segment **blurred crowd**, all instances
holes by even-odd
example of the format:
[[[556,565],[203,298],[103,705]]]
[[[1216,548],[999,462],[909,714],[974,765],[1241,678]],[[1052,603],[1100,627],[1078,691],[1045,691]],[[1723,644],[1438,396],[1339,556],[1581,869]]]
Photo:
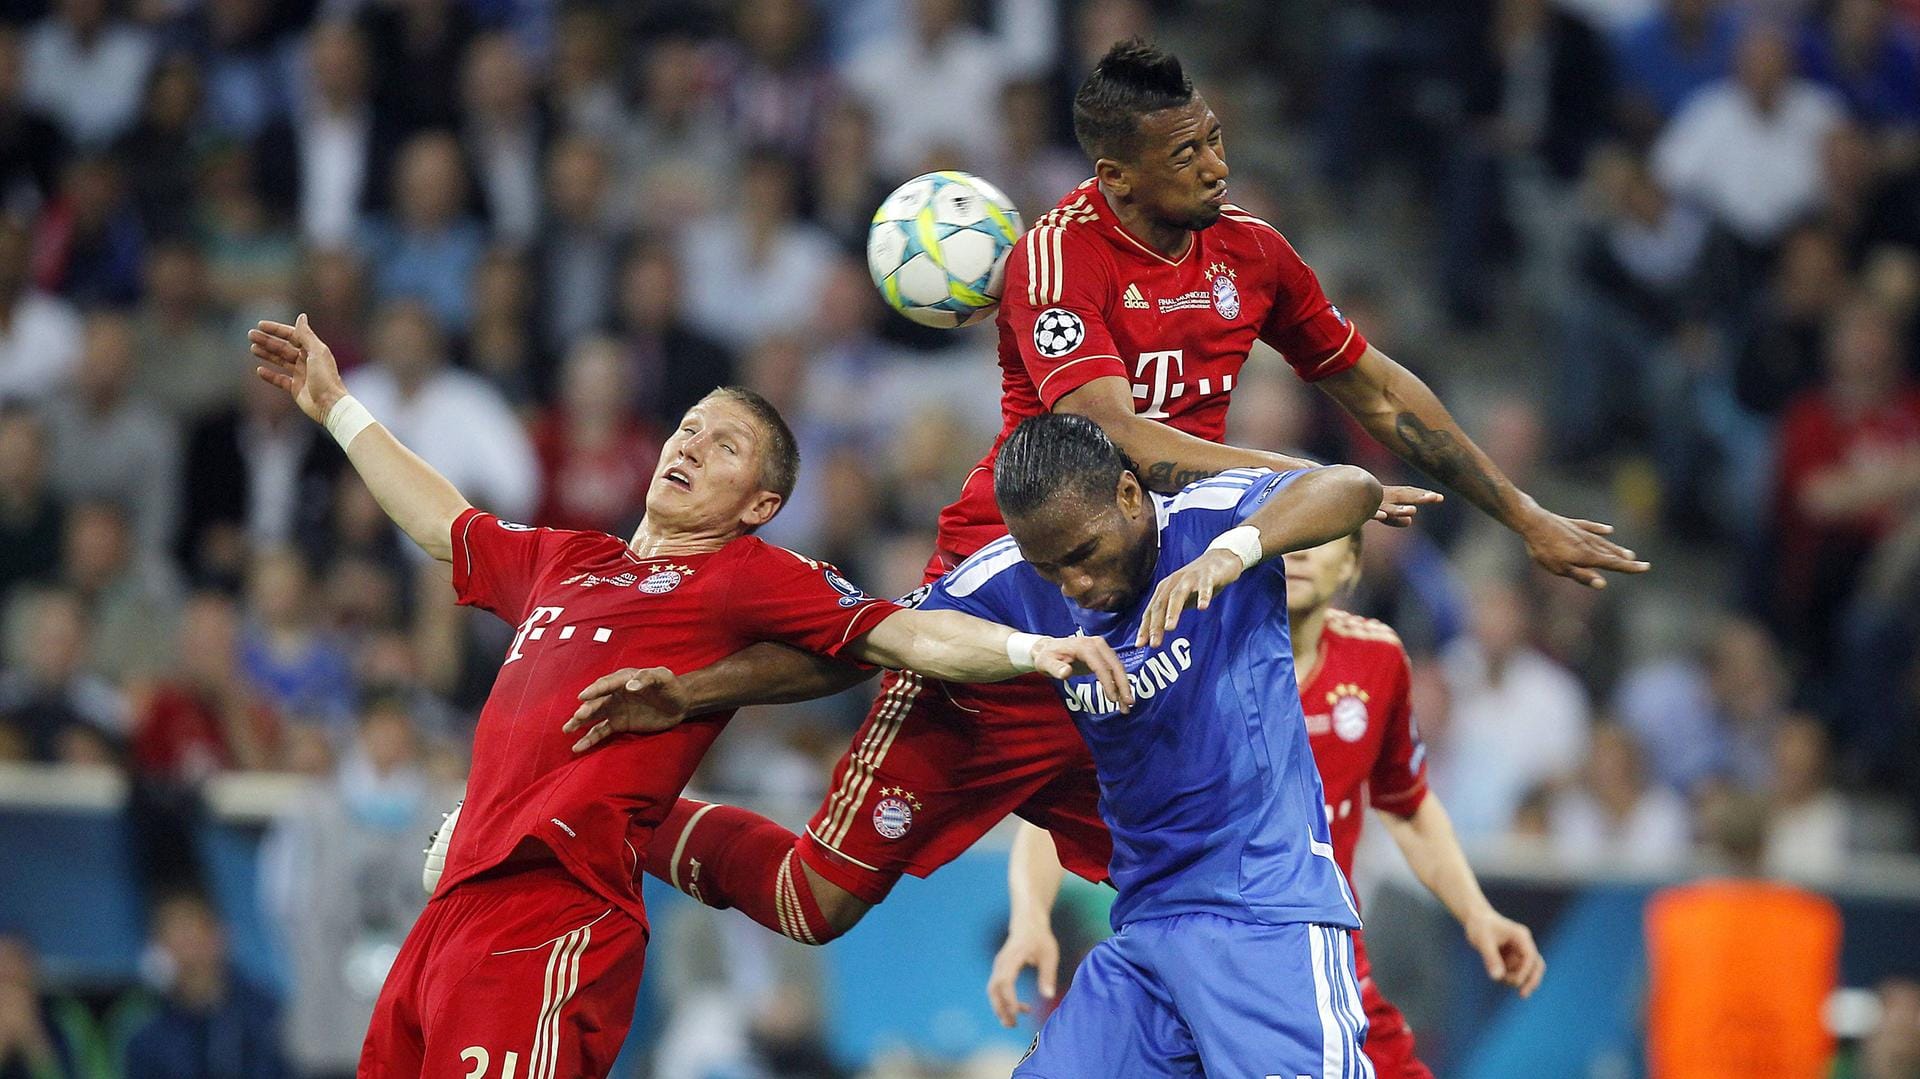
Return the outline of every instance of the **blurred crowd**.
[[[998,425],[992,330],[928,332],[886,312],[861,264],[865,225],[884,192],[916,172],[957,166],[992,178],[1032,220],[1089,171],[1068,137],[1070,91],[1111,40],[1147,32],[1180,51],[1227,125],[1235,198],[1286,230],[1371,339],[1433,381],[1503,468],[1555,510],[1617,521],[1656,572],[1593,594],[1530,571],[1518,542],[1459,501],[1370,542],[1355,609],[1390,620],[1412,648],[1434,778],[1471,849],[1525,849],[1566,865],[1689,872],[1704,807],[1730,793],[1770,800],[1769,867],[1813,882],[1839,881],[1862,851],[1912,851],[1920,763],[1920,5],[1910,0],[1377,0],[1276,5],[1247,0],[651,0],[0,0],[0,759],[123,769],[141,808],[135,872],[150,901],[170,994],[230,1002],[234,1076],[344,1074],[353,1059],[329,1008],[364,996],[419,903],[412,852],[462,780],[466,734],[506,643],[504,627],[453,608],[447,582],[400,542],[330,440],[250,372],[243,332],[255,319],[307,312],[370,410],[479,504],[514,519],[623,533],[636,523],[663,430],[713,385],[751,384],[787,412],[806,456],[799,492],[767,534],[895,595],[917,586],[935,519]],[[237,770],[304,773],[314,792],[267,841],[263,901],[286,932],[295,997],[286,1048],[248,1040],[275,1002],[192,968],[219,944],[189,840],[207,779]],[[707,790],[808,806],[864,707],[854,696],[743,718],[702,775]],[[1235,405],[1233,438],[1411,476],[1270,357],[1258,355]],[[188,1075],[164,1064],[211,1035],[165,996],[125,1048],[128,1075]],[[109,1073],[47,1069],[14,1010],[0,1012],[0,1077]],[[788,993],[755,1020],[805,1028]]]

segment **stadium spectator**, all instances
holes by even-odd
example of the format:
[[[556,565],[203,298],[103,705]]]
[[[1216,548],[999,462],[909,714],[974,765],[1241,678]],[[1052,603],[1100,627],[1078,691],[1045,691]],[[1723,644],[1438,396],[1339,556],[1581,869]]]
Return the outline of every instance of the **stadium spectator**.
[[[1455,640],[1442,655],[1450,699],[1446,737],[1431,740],[1433,786],[1445,799],[1463,843],[1493,840],[1505,832],[1523,796],[1536,785],[1573,776],[1588,744],[1589,706],[1585,691],[1573,674],[1541,652],[1533,643],[1529,600],[1515,584],[1493,581],[1472,590],[1472,634]]]
[[[675,33],[650,43],[644,54],[639,102],[620,139],[619,172],[627,180],[617,199],[635,225],[652,230],[677,230],[693,220],[722,210],[738,200],[720,195],[737,174],[739,144],[726,125],[723,105],[715,99],[705,52],[693,39]]]
[[[17,27],[0,26],[0,212],[18,212],[32,209],[52,196],[66,151],[65,139],[45,111],[27,100],[24,84],[24,44]]]
[[[835,77],[820,62],[819,40],[821,20],[813,0],[767,0],[738,7],[734,20],[742,54],[728,86],[728,109],[730,124],[748,144],[774,146],[797,159],[813,149],[825,115],[840,92]]]
[[[0,1079],[84,1079],[91,1074],[89,1067],[95,1063],[86,1052],[94,1047],[75,1029],[81,1004],[69,998],[56,998],[42,990],[35,954],[25,939],[0,932]]]
[[[280,1010],[270,995],[243,978],[229,966],[226,932],[209,900],[183,892],[159,901],[152,916],[152,944],[162,977],[162,998],[153,1017],[133,1034],[124,1051],[121,1070],[126,1079],[285,1079],[289,1074],[279,1043]]]
[[[195,7],[173,25],[171,37],[186,48],[205,72],[206,100],[202,125],[215,137],[248,140],[286,112],[288,105],[283,74],[287,62],[279,38],[283,14],[270,0],[224,0]]]
[[[1920,388],[1906,372],[1897,325],[1872,301],[1857,301],[1841,309],[1825,337],[1825,384],[1798,395],[1787,408],[1780,427],[1774,529],[1778,574],[1772,611],[1780,630],[1822,670],[1832,661],[1831,648],[1839,611],[1856,586],[1868,552],[1896,524],[1900,509],[1920,487]]]
[[[888,185],[883,182],[874,158],[872,117],[866,108],[851,95],[838,97],[823,117],[820,134],[808,161],[812,220],[848,250],[863,245],[873,211],[888,194]]]
[[[69,140],[87,151],[103,150],[134,123],[154,56],[154,44],[147,30],[114,17],[109,0],[57,0],[52,11],[29,31],[26,46],[26,86],[29,100],[55,117]]]
[[[82,335],[80,320],[72,308],[64,301],[34,286],[30,271],[30,231],[22,220],[0,213],[0,400],[38,400],[52,395],[69,376],[80,355]]]
[[[63,546],[62,580],[87,606],[92,629],[89,646],[90,668],[117,681],[154,675],[168,668],[176,658],[174,635],[180,599],[174,569],[163,548],[145,547],[133,532],[127,512],[116,502],[97,500],[75,501],[67,515]]]
[[[193,193],[201,154],[212,139],[199,123],[203,101],[201,68],[192,56],[176,51],[161,58],[149,83],[138,123],[114,144],[114,155],[122,162],[137,163],[126,179],[142,225],[153,235],[163,237],[182,236],[192,228]]]
[[[548,109],[562,132],[583,134],[607,141],[616,141],[626,122],[627,107],[620,83],[617,59],[619,39],[608,12],[592,7],[567,7],[559,13],[547,92]]]
[[[1767,285],[1752,306],[1752,314],[1733,359],[1733,388],[1738,405],[1755,414],[1775,421],[1792,397],[1820,382],[1823,341],[1835,312],[1847,305],[1853,286],[1841,237],[1828,228],[1812,225],[1794,229],[1783,241]]]
[[[542,418],[532,437],[542,468],[542,504],[534,518],[543,526],[620,533],[640,515],[658,458],[659,432],[640,419],[622,381],[626,365],[618,341],[599,336],[583,338],[569,355],[560,373],[559,404]]]
[[[453,481],[477,503],[510,518],[525,518],[536,507],[539,494],[538,468],[527,435],[501,393],[481,377],[449,367],[446,345],[431,311],[418,301],[403,300],[386,306],[376,317],[372,362],[351,375],[352,392],[370,409],[379,408],[385,423],[419,455]]]
[[[609,165],[605,149],[593,139],[573,135],[556,143],[545,161],[546,207],[533,257],[544,337],[540,344],[552,354],[562,354],[583,335],[604,324],[610,317],[622,246],[608,213]]]
[[[1905,130],[1909,135],[1920,126],[1920,41],[1916,41],[1914,26],[1898,21],[1886,0],[1839,0],[1808,26],[1799,43],[1800,64],[1807,77],[1842,95],[1852,116],[1875,129]]]
[[[690,406],[716,387],[734,382],[734,357],[730,350],[692,326],[683,315],[684,284],[679,259],[672,246],[658,239],[644,238],[635,243],[620,272],[616,330],[630,366],[626,377],[634,403],[658,425],[675,424]]]
[[[458,116],[461,67],[466,50],[477,29],[475,8],[448,0],[422,0],[402,5],[367,4],[357,6],[358,20],[367,37],[376,109],[395,119],[400,130],[407,135],[430,129],[454,127]]]
[[[1834,130],[1825,147],[1820,221],[1843,238],[1851,265],[1860,265],[1863,276],[1873,277],[1869,264],[1889,251],[1910,258],[1920,247],[1920,172],[1913,168],[1901,146],[1904,134],[1878,138],[1858,124],[1849,123]]]
[[[466,52],[462,77],[463,112],[460,135],[492,239],[514,247],[526,246],[541,233],[542,174],[550,132],[548,119],[540,107],[530,63],[514,36],[504,32],[491,32],[476,38]]]
[[[367,360],[367,337],[370,327],[367,285],[359,258],[350,247],[328,247],[308,250],[302,264],[298,294],[306,299],[310,320],[340,327],[345,351],[336,353],[345,372],[356,369]]]
[[[54,198],[42,209],[36,234],[34,275],[39,286],[81,305],[107,304],[124,307],[138,298],[145,231],[128,192],[123,170],[112,158],[104,156],[75,158],[65,166]]]
[[[406,709],[388,699],[362,709],[353,743],[335,773],[276,819],[262,850],[263,899],[289,960],[291,979],[285,1013],[285,1046],[288,1059],[301,1079],[328,1079],[352,1075],[389,959],[426,902],[420,883],[420,837],[434,832],[447,791],[434,790],[421,766],[420,739]]]
[[[1831,91],[1796,75],[1791,44],[1782,30],[1761,22],[1741,33],[1733,77],[1706,85],[1673,118],[1653,150],[1654,171],[1663,184],[1680,197],[1695,201],[1745,246],[1756,251],[1769,251],[1786,231],[1819,203],[1824,141],[1844,121],[1844,103]]]
[[[1622,79],[1619,121],[1631,135],[1644,138],[1652,135],[1698,91],[1732,72],[1740,25],[1735,6],[1722,0],[1662,0],[1660,9],[1626,31],[1618,41],[1617,54]]]
[[[145,260],[144,299],[134,315],[135,350],[140,360],[132,372],[132,394],[155,404],[177,423],[191,424],[239,401],[247,365],[235,359],[223,314],[214,308],[206,291],[204,263],[195,245],[179,238],[156,243]]]
[[[45,411],[52,450],[54,487],[69,499],[89,498],[115,501],[131,510],[138,543],[144,550],[158,552],[168,548],[173,537],[180,494],[180,448],[178,431],[151,401],[134,393],[134,381],[140,361],[134,325],[128,315],[96,310],[85,322],[84,349],[71,388],[48,403]]]
[[[408,297],[426,303],[440,323],[453,332],[464,332],[471,314],[470,283],[485,248],[484,232],[468,211],[468,181],[459,143],[447,130],[420,133],[401,146],[395,162],[390,213],[368,225],[362,241],[363,255],[372,272],[375,299],[386,302]]]
[[[1556,853],[1566,864],[1605,871],[1668,872],[1681,866],[1690,849],[1688,806],[1673,790],[1647,782],[1642,749],[1628,729],[1610,722],[1595,726],[1580,785],[1554,799],[1549,810],[1550,837]]]
[[[296,277],[300,255],[293,221],[274,214],[256,187],[254,158],[249,148],[237,143],[211,147],[203,158],[196,195],[196,228],[207,262],[210,293],[217,303],[234,308],[255,308],[284,296]]]
[[[268,549],[255,556],[248,575],[246,605],[250,623],[242,638],[240,661],[245,682],[287,723],[323,727],[342,741],[352,718],[356,691],[349,652],[321,624],[310,572],[300,555],[286,548]]]
[[[544,362],[545,352],[540,346],[540,328],[535,318],[535,288],[527,256],[516,250],[497,246],[488,253],[476,271],[474,283],[475,316],[466,344],[467,366],[497,388],[522,416],[536,409],[544,398],[551,375]],[[611,291],[612,281],[599,283],[601,287]]]
[[[1908,978],[1886,978],[1877,988],[1879,1010],[1878,1019],[1870,1033],[1864,1038],[1854,1054],[1835,1068],[1835,1079],[1905,1079],[1920,1072],[1920,984]]]
[[[1724,615],[1697,649],[1697,657],[1675,652],[1633,667],[1619,682],[1612,700],[1612,708],[1644,749],[1654,779],[1673,790],[1690,794],[1709,780],[1725,780],[1744,790],[1758,790],[1770,783],[1773,747],[1791,683],[1783,668],[1787,662],[1766,630],[1755,621]]]
[[[0,608],[16,587],[26,583],[51,581],[58,573],[65,516],[65,502],[52,491],[48,476],[47,437],[42,420],[25,406],[0,404]]]
[[[310,244],[330,249],[355,241],[364,211],[386,199],[387,177],[398,138],[394,114],[372,107],[366,39],[352,23],[322,20],[306,36],[303,79],[290,114],[265,128],[258,141],[257,165],[262,192],[280,215],[298,216],[301,237]]]
[[[8,649],[12,659],[0,673],[0,758],[47,762],[103,764],[113,762],[127,725],[126,704],[117,688],[87,668],[89,627],[84,606],[73,593],[52,590],[16,597],[7,622],[22,625],[18,643]]]
[[[1774,734],[1772,799],[1764,863],[1769,874],[1796,880],[1832,882],[1848,867],[1850,807],[1831,781],[1828,741],[1824,728],[1812,716],[1795,716],[1782,723]]]
[[[1051,85],[1035,77],[1008,82],[1002,89],[999,104],[1002,133],[991,154],[977,166],[1028,218],[1028,224],[1067,191],[1086,178],[1091,169],[1083,155],[1062,145],[1060,133],[1056,130],[1058,110]],[[876,207],[887,192],[879,191],[866,201]]]
[[[240,614],[233,600],[219,593],[203,592],[187,599],[180,616],[178,665],[161,680],[141,688],[132,704],[131,763],[137,775],[172,786],[195,786],[217,773],[234,769],[272,770],[280,764],[278,719],[240,673]]]
[[[748,348],[772,334],[787,332],[810,321],[816,306],[815,282],[824,276],[834,257],[833,246],[826,236],[797,217],[798,181],[794,164],[774,150],[763,148],[747,155],[738,197],[728,211],[690,225],[681,235],[679,259],[686,276],[685,304],[689,321],[702,332],[737,350]]]

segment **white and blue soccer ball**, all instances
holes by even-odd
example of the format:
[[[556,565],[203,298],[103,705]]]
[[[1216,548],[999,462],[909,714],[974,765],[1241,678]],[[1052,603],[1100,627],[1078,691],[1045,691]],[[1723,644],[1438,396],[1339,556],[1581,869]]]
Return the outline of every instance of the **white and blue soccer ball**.
[[[873,217],[867,243],[869,272],[890,307],[916,322],[941,329],[975,324],[993,314],[1003,291],[1006,257],[1023,230],[1020,215],[1005,195],[989,182],[960,171],[942,171],[922,175],[904,183],[885,199]]]

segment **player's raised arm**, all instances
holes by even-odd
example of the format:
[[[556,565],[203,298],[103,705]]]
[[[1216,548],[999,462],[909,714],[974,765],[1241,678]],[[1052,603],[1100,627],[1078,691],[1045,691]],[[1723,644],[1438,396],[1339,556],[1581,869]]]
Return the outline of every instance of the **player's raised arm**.
[[[1352,465],[1337,465],[1311,469],[1285,482],[1239,525],[1219,536],[1202,555],[1161,581],[1148,603],[1140,625],[1138,643],[1157,647],[1189,605],[1205,610],[1217,592],[1266,559],[1320,545],[1352,533],[1370,519],[1379,503],[1380,484],[1369,472]],[[1268,483],[1283,483],[1277,476]]]
[[[1054,406],[1054,411],[1076,413],[1094,420],[1126,455],[1139,464],[1141,481],[1151,490],[1173,494],[1193,482],[1233,468],[1253,467],[1284,471],[1315,467],[1318,462],[1208,441],[1135,413],[1131,384],[1124,378],[1108,376],[1092,380],[1063,396]],[[1410,485],[1385,487],[1373,519],[1392,525],[1410,524],[1419,506],[1441,502],[1442,494]]]
[[[851,645],[848,651],[864,661],[954,682],[996,682],[1035,672],[1057,679],[1093,673],[1109,696],[1125,709],[1132,705],[1132,691],[1121,662],[1106,641],[1091,636],[1049,637],[1022,632],[957,611],[900,610],[892,614]]]
[[[1607,538],[1613,530],[1609,524],[1560,516],[1547,510],[1513,484],[1461,428],[1430,388],[1417,376],[1370,345],[1352,367],[1315,383],[1377,439],[1407,462],[1462,494],[1487,514],[1522,536],[1534,561],[1548,571],[1597,588],[1606,587],[1602,572],[1645,573],[1651,565]]]
[[[578,753],[617,733],[648,733],[671,728],[687,717],[757,705],[791,703],[833,695],[869,679],[878,669],[857,666],[774,642],[759,642],[703,668],[679,676],[663,667],[619,669],[596,680],[579,693],[580,706],[562,727],[567,733],[586,731],[572,748]]]
[[[263,320],[249,334],[251,352],[262,364],[255,370],[262,379],[290,393],[301,411],[332,433],[384,511],[419,546],[438,561],[452,561],[451,529],[455,519],[471,505],[446,478],[404,446],[347,392],[330,349],[312,330],[304,313],[292,325]]]

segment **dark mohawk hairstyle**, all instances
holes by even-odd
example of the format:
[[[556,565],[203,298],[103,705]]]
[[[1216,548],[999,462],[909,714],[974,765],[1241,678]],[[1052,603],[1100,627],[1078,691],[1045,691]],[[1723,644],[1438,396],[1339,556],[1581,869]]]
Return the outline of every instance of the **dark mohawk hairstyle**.
[[[1077,91],[1073,107],[1073,127],[1076,140],[1091,162],[1104,158],[1131,162],[1135,152],[1140,119],[1150,113],[1190,103],[1194,90],[1178,58],[1138,36],[1115,44],[1109,49]]]

